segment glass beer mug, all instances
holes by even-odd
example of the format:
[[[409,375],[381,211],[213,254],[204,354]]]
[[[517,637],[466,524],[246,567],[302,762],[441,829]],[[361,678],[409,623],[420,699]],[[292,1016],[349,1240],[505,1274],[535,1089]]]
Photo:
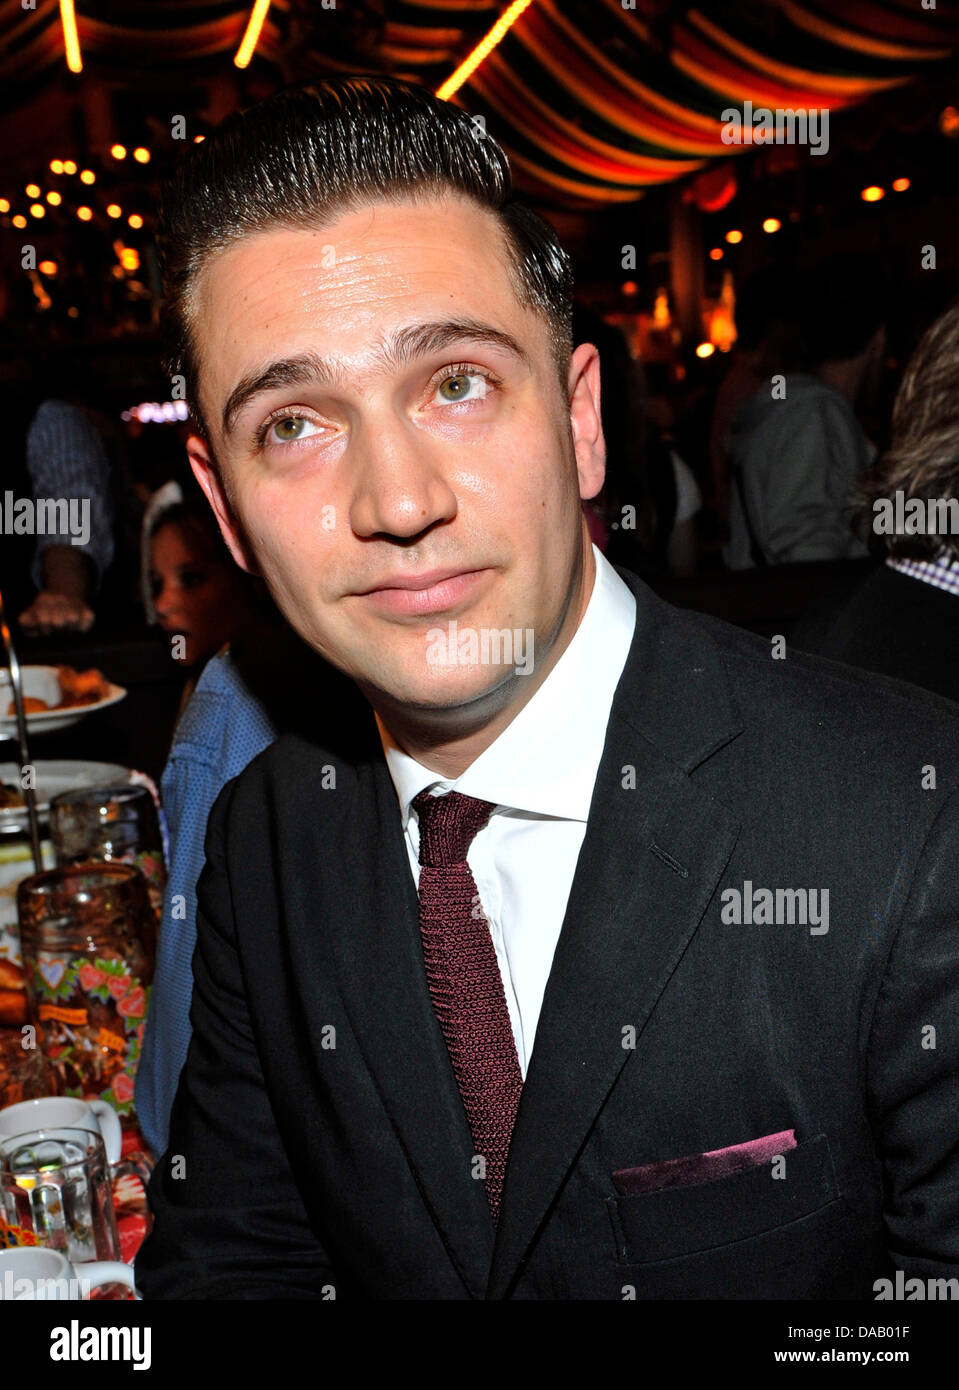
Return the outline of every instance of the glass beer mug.
[[[110,1166],[100,1134],[75,1127],[32,1131],[0,1140],[0,1248],[11,1249],[37,1247],[58,1251],[82,1271],[83,1262],[120,1260],[120,1247],[110,1183],[128,1173],[145,1182],[149,1177],[145,1164],[136,1156]]]

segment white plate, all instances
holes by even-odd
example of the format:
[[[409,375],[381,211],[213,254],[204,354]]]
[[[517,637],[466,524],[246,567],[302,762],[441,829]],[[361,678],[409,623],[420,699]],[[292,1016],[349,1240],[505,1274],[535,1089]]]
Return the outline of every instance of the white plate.
[[[121,765],[95,761],[77,760],[36,760],[33,765],[36,769],[36,794],[38,814],[45,819],[51,798],[64,792],[95,787],[130,783],[131,770]],[[0,831],[28,828],[28,820],[26,806],[0,809]],[[18,764],[11,762],[0,763],[0,780],[8,785],[19,786],[20,776]]]
[[[107,681],[107,695],[98,702],[60,709],[53,708],[26,715],[28,733],[54,732],[71,727],[92,712],[106,708],[125,698],[127,690]],[[21,666],[23,695],[43,699],[48,705],[56,705],[60,698],[60,686],[56,666]],[[17,738],[16,719],[14,715],[7,717],[5,712],[13,697],[8,669],[0,672],[0,740]]]

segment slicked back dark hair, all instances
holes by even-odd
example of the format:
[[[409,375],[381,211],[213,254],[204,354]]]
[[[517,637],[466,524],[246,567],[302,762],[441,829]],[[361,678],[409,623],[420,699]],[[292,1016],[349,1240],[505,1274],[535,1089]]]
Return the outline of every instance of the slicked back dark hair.
[[[376,201],[398,202],[459,194],[499,216],[511,279],[519,302],[546,317],[556,367],[564,390],[571,349],[572,275],[568,257],[548,223],[512,196],[508,158],[485,128],[464,111],[413,84],[377,75],[337,76],[286,89],[246,110],[229,115],[203,142],[189,146],[164,191],[158,236],[165,289],[163,328],[168,372],[185,376],[187,396],[200,429],[210,438],[198,404],[199,358],[193,313],[196,280],[209,259],[244,237],[276,228],[316,228]]]

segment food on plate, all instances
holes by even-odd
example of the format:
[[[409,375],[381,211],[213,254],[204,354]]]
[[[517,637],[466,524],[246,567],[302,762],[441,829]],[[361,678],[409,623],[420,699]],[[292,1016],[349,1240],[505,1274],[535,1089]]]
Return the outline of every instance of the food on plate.
[[[15,784],[8,784],[0,781],[0,810],[22,807],[25,803],[22,793]]]
[[[99,702],[108,696],[110,684],[98,669],[93,668],[83,671],[78,671],[68,666],[58,666],[57,670],[61,693],[60,702],[53,708],[64,708]]]
[[[60,710],[98,703],[109,696],[111,687],[109,682],[99,670],[95,668],[79,671],[71,667],[62,665],[56,667],[60,691],[59,701],[52,705],[37,696],[24,695],[24,714],[34,714],[51,710]],[[6,717],[12,717],[15,712],[14,702],[10,698],[6,711]]]
[[[46,701],[38,697],[25,695],[23,698],[24,714],[30,714],[44,711],[50,708]],[[15,715],[15,703],[12,698],[8,705],[6,713],[9,718]]]

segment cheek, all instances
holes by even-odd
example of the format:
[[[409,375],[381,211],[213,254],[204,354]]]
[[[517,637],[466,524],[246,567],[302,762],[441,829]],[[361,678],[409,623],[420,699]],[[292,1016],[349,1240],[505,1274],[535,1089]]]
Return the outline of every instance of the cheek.
[[[337,545],[336,530],[324,531],[319,518],[301,504],[288,519],[274,511],[247,531],[259,571],[275,601],[288,619],[293,622],[313,613],[317,602],[324,602],[323,575],[332,573],[331,548]]]
[[[578,489],[574,466],[569,462],[557,441],[540,439],[515,452],[502,463],[497,463],[484,480],[484,495],[489,505],[496,509],[501,522],[509,526],[536,527],[556,525],[578,507]]]
[[[303,549],[308,537],[322,533],[323,506],[329,502],[328,487],[321,488],[319,479],[295,479],[291,478],[262,483],[237,497],[237,514],[244,532],[259,555],[279,561]]]
[[[178,606],[178,611],[183,613],[191,627],[203,627],[219,609],[219,595],[211,591],[207,585],[201,588],[185,591]]]
[[[501,510],[500,520],[519,520],[518,512],[522,509],[524,521],[533,521],[537,515],[561,511],[569,494],[578,495],[574,456],[564,436],[557,434],[556,421],[539,413],[531,415],[517,409],[506,416],[501,427],[478,453],[475,462],[468,458],[466,468],[459,460],[454,481],[484,506]]]

